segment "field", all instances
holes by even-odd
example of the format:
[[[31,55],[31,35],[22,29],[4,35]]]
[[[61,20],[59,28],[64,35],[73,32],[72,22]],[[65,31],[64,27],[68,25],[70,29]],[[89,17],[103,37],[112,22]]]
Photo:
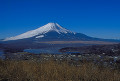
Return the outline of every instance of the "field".
[[[120,73],[119,69],[112,69],[110,68],[97,65],[94,64],[90,62],[79,62],[76,64],[72,64],[71,62],[65,61],[52,61],[54,60],[44,61],[40,62],[32,60],[23,60],[19,61],[13,60],[0,60],[0,81],[120,81]]]

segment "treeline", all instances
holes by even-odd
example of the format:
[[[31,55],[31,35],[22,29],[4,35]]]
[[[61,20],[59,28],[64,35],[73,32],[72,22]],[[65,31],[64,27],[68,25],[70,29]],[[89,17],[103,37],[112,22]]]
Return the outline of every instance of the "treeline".
[[[120,44],[116,44],[112,45],[95,45],[89,46],[75,47],[68,47],[60,49],[61,52],[76,51],[79,51],[81,53],[96,54],[102,54],[106,55],[115,56],[116,54],[116,56],[120,55]]]

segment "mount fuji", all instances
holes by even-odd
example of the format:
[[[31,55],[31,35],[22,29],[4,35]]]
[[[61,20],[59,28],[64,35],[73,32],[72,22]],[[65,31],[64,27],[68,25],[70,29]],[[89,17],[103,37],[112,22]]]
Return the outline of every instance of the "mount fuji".
[[[15,52],[20,50],[20,51],[24,49],[32,49],[47,48],[45,47],[49,48],[53,47],[56,48],[67,47],[71,47],[85,45],[102,44],[115,44],[119,42],[120,42],[120,40],[107,39],[103,39],[91,37],[84,34],[80,33],[73,32],[62,27],[59,24],[55,23],[49,23],[45,25],[34,30],[29,31],[24,33],[17,36],[6,38],[2,40],[0,40],[0,48],[9,50],[10,51],[14,49],[15,51]]]
[[[37,29],[33,30],[27,32],[17,36],[4,39],[3,41],[13,41],[18,40],[31,39],[35,41],[44,41],[47,40],[45,41],[60,40],[94,40],[97,38],[93,38],[83,34],[79,33],[73,32],[62,27],[58,24],[56,23],[49,23]]]
[[[84,34],[80,33],[73,32],[64,28],[58,24],[56,23],[49,23],[45,25],[34,30],[29,31],[24,33],[17,36],[6,38],[2,40],[3,43],[18,45],[18,44],[20,45],[22,44],[27,45],[25,44],[30,45],[35,44],[37,47],[38,43],[39,45],[43,43],[46,44],[47,41],[49,44],[53,44],[54,41],[54,44],[57,40],[57,44],[67,44],[65,43],[69,44],[67,43],[71,44],[72,43],[73,45],[73,41],[76,45],[77,43],[82,44],[86,43],[89,44],[96,44],[97,41],[97,44],[101,44],[101,40],[104,45],[105,42],[105,45],[107,41],[107,43],[110,42],[120,42],[120,40],[108,39],[103,39],[91,37]],[[58,42],[59,41],[61,42]]]

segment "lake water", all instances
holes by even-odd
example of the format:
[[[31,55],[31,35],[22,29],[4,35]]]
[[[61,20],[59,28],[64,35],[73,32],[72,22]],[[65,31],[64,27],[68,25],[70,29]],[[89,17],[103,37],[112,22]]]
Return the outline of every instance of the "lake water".
[[[60,52],[59,51],[60,48],[43,48],[41,49],[25,49],[24,52],[34,53],[37,54],[43,53],[54,54],[63,54]]]
[[[0,50],[0,58],[3,59],[5,58],[4,53],[4,52]]]

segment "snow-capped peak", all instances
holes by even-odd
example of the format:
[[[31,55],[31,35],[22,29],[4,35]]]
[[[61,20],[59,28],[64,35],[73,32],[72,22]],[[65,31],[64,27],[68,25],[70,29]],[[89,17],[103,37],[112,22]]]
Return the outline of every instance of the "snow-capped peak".
[[[39,38],[44,37],[44,34],[50,32],[50,31],[54,31],[60,34],[65,33],[65,34],[68,33],[75,33],[73,32],[72,32],[60,26],[59,24],[55,23],[49,23],[37,29],[29,31],[20,35],[13,37],[7,38],[3,41],[15,40],[24,39],[26,38],[30,38],[36,36],[36,38]]]

